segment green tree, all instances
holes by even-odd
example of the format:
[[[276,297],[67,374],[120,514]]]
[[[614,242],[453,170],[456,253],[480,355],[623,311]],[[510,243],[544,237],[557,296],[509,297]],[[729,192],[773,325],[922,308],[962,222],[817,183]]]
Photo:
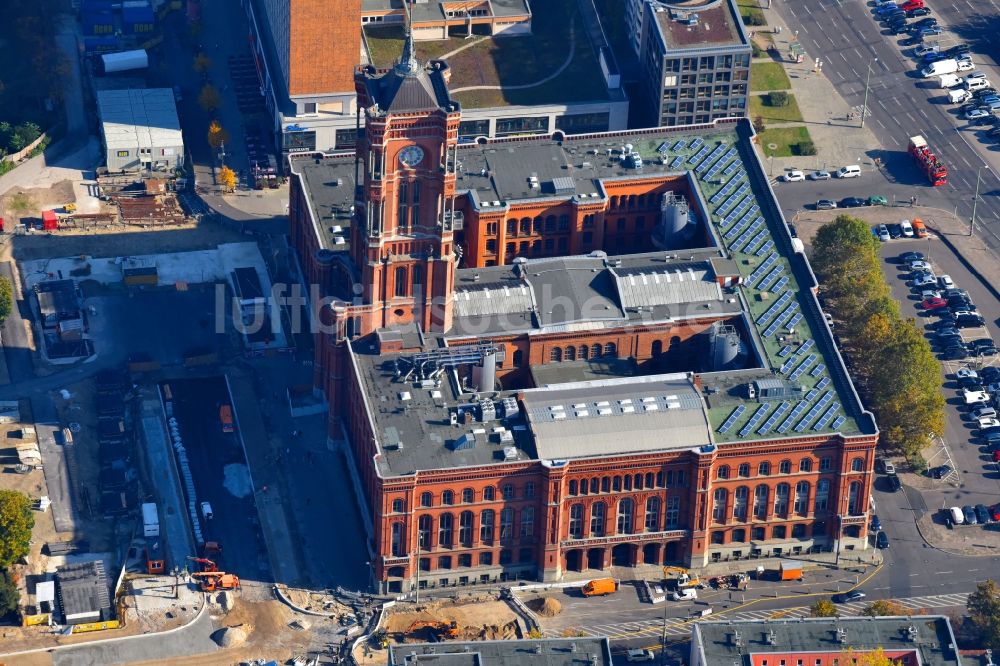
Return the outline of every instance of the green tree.
[[[817,154],[817,150],[813,141],[811,140],[807,140],[795,144],[796,148],[796,154],[802,156],[812,156]]]
[[[787,92],[781,91],[773,91],[768,93],[768,106],[779,107],[787,106],[789,102],[789,97]]]
[[[13,308],[13,287],[9,279],[5,277],[0,277],[0,326],[6,320]]]
[[[810,607],[810,617],[836,617],[838,613],[836,605],[831,601],[827,599],[820,599]]]
[[[11,490],[0,490],[0,567],[5,569],[28,554],[34,519],[29,498],[22,493]]]
[[[994,580],[989,579],[977,584],[976,589],[967,599],[966,607],[969,612],[970,619],[978,626],[983,627],[990,619],[1000,617],[1000,588]]]
[[[19,592],[16,584],[11,574],[8,570],[0,570],[0,618],[16,610],[19,603]]]
[[[861,614],[865,616],[875,617],[886,616],[902,616],[908,614],[906,609],[900,604],[893,600],[877,600],[868,605],[862,610]]]

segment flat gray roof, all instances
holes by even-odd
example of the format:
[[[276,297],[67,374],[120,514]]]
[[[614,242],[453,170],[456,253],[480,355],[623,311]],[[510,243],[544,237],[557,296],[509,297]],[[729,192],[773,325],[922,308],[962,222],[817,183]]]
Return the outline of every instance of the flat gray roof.
[[[647,5],[647,9],[652,11],[655,24],[668,52],[716,46],[739,46],[748,44],[736,3],[732,0],[708,0],[696,1],[669,3],[654,2]]]
[[[389,666],[611,666],[612,662],[609,643],[607,637],[595,638],[579,637],[575,638],[531,639],[516,641],[484,641],[389,645]]]
[[[524,390],[523,403],[529,426],[535,437],[539,459],[554,460],[702,447],[712,443],[711,430],[701,397],[688,375],[676,374],[578,382],[543,388]]]
[[[695,623],[692,633],[692,663],[701,666],[763,666],[769,654],[785,659],[804,653],[831,653],[837,656],[847,649],[865,651],[883,648],[889,658],[900,652],[915,652],[920,659],[906,661],[924,666],[960,666],[961,660],[955,648],[956,642],[948,619],[943,616],[918,616],[911,617],[878,617],[816,618],[769,621],[724,621]],[[771,666],[778,666],[777,661],[772,659]],[[842,631],[843,640],[838,635],[838,630]]]
[[[173,91],[167,88],[143,88],[145,89],[97,90],[98,108],[107,150],[146,148],[173,148],[184,145],[176,109],[176,104]]]
[[[454,17],[448,17],[446,13],[448,9],[459,12],[463,10],[465,5],[461,3],[455,3],[448,0],[430,0],[430,1],[410,3],[410,11],[411,19],[416,25],[422,22],[436,22],[460,19],[463,14],[459,14]],[[526,15],[530,16],[531,12],[526,0],[492,0],[486,5],[490,10],[492,16],[501,17]],[[401,12],[403,8],[403,0],[362,0],[362,14],[393,12]]]

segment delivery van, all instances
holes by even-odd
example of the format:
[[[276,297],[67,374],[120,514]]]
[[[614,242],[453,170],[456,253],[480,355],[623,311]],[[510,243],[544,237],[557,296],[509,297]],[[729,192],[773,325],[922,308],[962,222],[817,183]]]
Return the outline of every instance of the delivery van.
[[[605,596],[614,593],[618,588],[618,581],[612,578],[604,578],[590,581],[584,585],[582,589],[583,595],[587,597],[596,596]]]
[[[920,72],[924,78],[934,77],[948,74],[952,74],[958,71],[958,64],[957,60],[953,58],[949,58],[931,63]]]
[[[948,98],[950,103],[955,104],[963,103],[970,99],[972,96],[971,92],[960,88],[961,89],[952,89],[948,91]]]
[[[859,165],[848,165],[841,168],[835,173],[838,178],[848,178],[859,177],[861,174],[861,170]]]
[[[939,88],[953,88],[959,86],[963,83],[963,79],[956,74],[943,74],[938,77]]]
[[[929,237],[929,233],[924,223],[918,218],[912,220],[912,225],[914,233],[917,238],[925,238]]]
[[[675,601],[696,600],[698,597],[696,588],[685,588],[676,590],[671,594],[671,599]]]

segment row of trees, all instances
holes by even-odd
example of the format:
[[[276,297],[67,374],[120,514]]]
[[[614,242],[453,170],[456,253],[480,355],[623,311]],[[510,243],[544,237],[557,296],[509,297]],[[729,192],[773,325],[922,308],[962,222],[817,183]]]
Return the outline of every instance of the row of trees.
[[[837,319],[839,335],[853,362],[853,378],[865,402],[874,412],[879,424],[884,445],[905,455],[920,470],[925,464],[920,454],[934,436],[940,436],[944,428],[944,399],[940,387],[940,367],[922,331],[912,318],[904,318],[880,269],[879,244],[865,221],[845,215],[841,215],[820,228],[812,244],[811,261],[827,298],[827,306]]]
[[[26,122],[12,126],[9,122],[4,121],[0,121],[0,156],[20,151],[29,145],[41,135],[41,129],[35,122]]]
[[[28,554],[34,521],[29,498],[21,492],[0,489],[0,617],[7,615],[17,609],[19,597],[15,577],[10,567]]]
[[[911,615],[915,612],[906,608],[894,600],[888,599],[874,601],[866,606],[861,612],[862,616],[874,617]],[[835,617],[839,616],[838,608],[830,599],[820,599],[810,607],[810,617]]]

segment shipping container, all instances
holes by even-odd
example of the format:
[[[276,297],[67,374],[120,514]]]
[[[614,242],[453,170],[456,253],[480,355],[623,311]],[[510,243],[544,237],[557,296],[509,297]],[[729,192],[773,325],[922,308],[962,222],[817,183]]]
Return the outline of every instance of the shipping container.
[[[145,537],[154,537],[159,536],[160,532],[159,525],[157,507],[155,503],[142,503],[142,510],[144,529],[143,533]]]
[[[102,64],[102,69],[105,74],[138,69],[143,69],[148,67],[148,56],[144,49],[135,50],[122,52],[105,54],[101,56]]]
[[[119,51],[121,47],[118,38],[113,36],[87,36],[83,40],[85,52],[89,54]]]

